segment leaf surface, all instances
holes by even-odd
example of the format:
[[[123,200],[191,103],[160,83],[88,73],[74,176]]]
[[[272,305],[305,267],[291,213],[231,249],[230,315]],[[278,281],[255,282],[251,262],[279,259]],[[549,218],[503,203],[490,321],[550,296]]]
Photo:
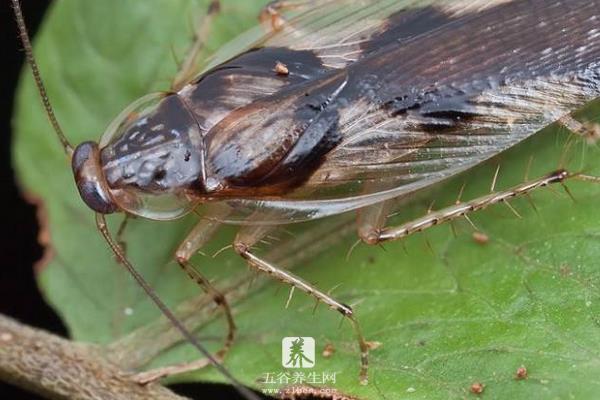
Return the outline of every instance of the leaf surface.
[[[472,222],[491,239],[484,246],[473,241],[471,224],[457,220],[455,237],[448,224],[380,248],[360,245],[346,258],[355,237],[337,238],[337,232],[308,239],[325,244],[327,250],[300,264],[295,272],[326,291],[335,287],[334,296],[344,303],[353,304],[367,339],[382,343],[370,356],[370,386],[358,385],[358,351],[348,324],[321,305],[313,315],[313,300],[296,293],[286,311],[287,292],[278,283],[261,280],[247,291],[234,288],[238,339],[225,365],[249,386],[276,391],[282,385],[260,382],[267,377],[281,377],[280,373],[335,378],[324,385],[366,399],[384,398],[439,399],[470,397],[470,384],[481,382],[490,398],[592,398],[600,389],[600,239],[598,199],[600,187],[589,183],[569,182],[576,203],[560,192],[544,189],[532,195],[537,213],[522,199],[511,203],[523,218],[519,219],[501,204],[472,216]],[[195,21],[208,4],[201,0],[91,1],[62,0],[53,6],[36,41],[36,54],[58,117],[71,141],[97,140],[112,118],[131,101],[151,91],[166,89],[177,67],[170,54],[183,55]],[[38,273],[39,284],[46,298],[63,318],[73,338],[119,348],[133,330],[154,325],[159,314],[112,257],[94,227],[93,216],[78,197],[68,163],[50,129],[28,74],[19,89],[15,122],[17,130],[13,152],[16,172],[24,190],[44,200],[54,257]],[[436,208],[453,204],[464,182],[463,200],[487,193],[497,164],[501,166],[498,189],[521,183],[530,157],[534,157],[529,177],[539,176],[557,168],[568,136],[559,130],[550,128],[493,161],[417,197],[401,207],[396,223],[422,215],[434,199]],[[134,220],[125,236],[131,258],[168,304],[174,306],[200,293],[171,260],[172,253],[195,220],[191,218],[182,221],[163,223]],[[224,1],[223,14],[212,29],[205,56],[254,23],[263,1],[229,1]],[[193,262],[223,290],[248,274],[245,265],[229,250],[214,258],[198,256]],[[285,370],[281,365],[281,339],[288,336],[311,336],[317,340],[316,368],[308,370]],[[587,173],[600,172],[597,149],[575,141],[568,154],[575,169],[584,166]],[[193,359],[196,355],[188,345],[160,348],[152,366]],[[218,349],[225,328],[222,318],[204,325],[199,335],[211,349]],[[226,227],[204,252],[211,254],[229,243],[235,230]],[[189,380],[223,380],[214,371],[208,369],[184,376]],[[526,366],[530,378],[517,381],[514,376],[518,367]],[[327,359],[320,354],[326,344],[332,344],[336,352]],[[599,119],[599,104],[587,109],[587,117]],[[147,336],[136,343],[142,348],[155,337]],[[116,216],[109,221],[114,228],[121,220]],[[207,306],[195,313],[209,313]],[[313,228],[294,227],[295,232]]]

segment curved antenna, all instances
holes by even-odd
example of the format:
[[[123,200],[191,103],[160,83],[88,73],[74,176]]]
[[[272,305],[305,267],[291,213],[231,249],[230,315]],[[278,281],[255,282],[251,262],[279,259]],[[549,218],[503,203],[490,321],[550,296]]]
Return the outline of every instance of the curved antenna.
[[[160,298],[152,288],[135,268],[128,260],[119,244],[113,239],[108,228],[104,214],[96,213],[96,222],[98,229],[113,252],[140,286],[160,310],[162,313],[183,336],[190,343],[206,357],[210,362],[235,388],[244,397],[249,400],[261,400],[256,394],[241,384],[197,339],[179,320]]]
[[[64,134],[60,125],[56,117],[52,106],[48,97],[47,92],[40,73],[33,51],[31,43],[23,16],[19,0],[12,0],[12,5],[16,18],[19,34],[26,56],[27,61],[30,67],[37,89],[42,100],[43,105],[51,124],[61,143],[66,154],[67,154],[70,158],[73,152],[73,147]]]
[[[197,339],[177,318],[170,309],[166,306],[147,282],[128,260],[121,248],[112,237],[103,214],[96,214],[96,223],[97,227],[113,252],[162,313],[183,336],[189,342],[207,358],[211,363],[236,389],[243,397],[249,400],[261,400],[256,394],[244,386],[217,360],[210,353]],[[52,107],[36,61],[34,55],[30,39],[28,35],[19,0],[11,0],[17,23],[20,38],[26,54],[26,58],[31,70],[40,96],[47,115],[67,155],[71,158],[74,148],[64,134]]]

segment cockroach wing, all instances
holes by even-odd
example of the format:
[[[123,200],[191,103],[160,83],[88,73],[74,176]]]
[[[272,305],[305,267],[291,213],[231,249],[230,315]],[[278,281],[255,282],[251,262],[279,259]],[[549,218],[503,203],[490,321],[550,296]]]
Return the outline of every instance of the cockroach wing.
[[[317,55],[327,67],[342,68],[366,55],[372,50],[386,42],[406,40],[417,35],[431,30],[449,21],[449,13],[457,12],[460,8],[448,4],[465,2],[454,0],[294,0],[283,2],[284,6],[278,12],[281,16],[270,18],[266,13],[261,24],[224,46],[214,55],[205,72],[221,64],[250,49],[269,47],[288,49],[294,51],[308,50]],[[468,7],[473,8],[484,7],[480,1],[478,5]],[[390,30],[390,24],[395,25]]]
[[[226,201],[233,213],[224,222],[239,223],[249,215],[261,215],[261,223],[272,224],[319,218],[370,205],[422,189],[470,168],[517,144],[546,126],[600,95],[600,1],[499,0],[495,1],[419,2],[419,8],[413,2],[379,1],[326,1],[323,6],[300,13],[289,20],[291,24],[257,41],[263,46],[287,47],[293,50],[311,51],[322,60],[326,74],[344,67],[349,81],[339,96],[346,106],[340,108],[336,134],[342,140],[322,157],[316,169],[307,172],[303,184],[280,196]]]
[[[263,97],[270,96],[287,87],[318,78],[334,69],[340,69],[366,56],[386,43],[406,40],[449,22],[449,17],[433,5],[447,4],[447,0],[428,1],[400,0],[359,1],[353,0],[297,0],[284,2],[281,18],[286,22],[279,24],[268,18],[260,25],[222,47],[214,56],[202,73],[179,93],[192,106],[202,128],[208,130],[231,112]],[[278,74],[274,68],[279,64],[284,65],[288,73]]]

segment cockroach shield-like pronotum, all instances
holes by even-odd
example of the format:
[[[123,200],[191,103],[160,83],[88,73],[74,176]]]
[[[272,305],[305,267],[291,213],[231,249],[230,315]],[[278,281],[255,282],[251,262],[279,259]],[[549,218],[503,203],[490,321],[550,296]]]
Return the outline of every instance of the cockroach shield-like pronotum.
[[[352,308],[254,253],[253,247],[276,226],[359,210],[357,234],[369,245],[394,240],[532,190],[573,177],[594,180],[562,169],[507,190],[444,209],[400,226],[386,227],[390,201],[436,184],[469,169],[522,142],[551,123],[558,122],[573,133],[594,139],[599,128],[576,121],[571,113],[600,95],[600,0],[425,1],[369,0],[284,1],[271,3],[261,14],[262,25],[243,35],[245,46],[225,46],[202,72],[191,62],[184,62],[169,92],[146,96],[134,102],[115,119],[98,142],[89,141],[72,148],[58,127],[33,59],[17,0],[13,0],[26,50],[49,115],[71,159],[76,184],[83,201],[97,213],[97,225],[115,253],[178,329],[228,377],[220,362],[224,353],[214,357],[181,325],[128,262],[122,248],[109,232],[103,215],[120,212],[154,220],[173,220],[201,208],[207,219],[199,222],[177,249],[175,259],[216,301],[231,321],[227,349],[233,341],[233,323],[226,299],[188,263],[222,222],[241,225],[232,247],[251,267],[306,293],[345,316],[353,325],[360,350],[360,381],[366,385],[369,343],[363,337]],[[200,28],[188,60],[195,60],[205,32]],[[218,2],[212,2],[209,15],[219,12]]]

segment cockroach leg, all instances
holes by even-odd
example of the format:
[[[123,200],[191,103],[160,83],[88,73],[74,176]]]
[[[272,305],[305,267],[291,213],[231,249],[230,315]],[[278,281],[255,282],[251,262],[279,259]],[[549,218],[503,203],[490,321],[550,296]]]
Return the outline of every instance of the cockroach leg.
[[[116,256],[120,259],[120,263],[124,266],[139,285],[161,311],[162,313],[170,322],[185,338],[192,345],[206,357],[206,361],[212,365],[223,375],[248,399],[259,399],[254,393],[246,389],[221,364],[214,356],[203,347],[197,339],[177,318],[174,314],[158,296],[157,294],[135,268],[127,258],[118,244],[112,236],[109,229],[104,215],[100,213],[96,213],[96,226],[108,245]]]
[[[570,131],[572,135],[567,142],[562,153],[559,166],[566,165],[568,156],[571,148],[575,142],[574,137],[582,137],[588,145],[596,144],[600,138],[600,124],[589,122],[581,122],[577,120],[570,114],[568,114],[557,121],[558,125],[559,125]],[[584,151],[585,153],[585,146]]]
[[[207,278],[200,274],[194,266],[190,263],[179,259],[178,263],[191,279],[195,281],[213,300],[217,305],[223,308],[226,318],[228,326],[228,330],[223,347],[214,354],[215,359],[222,362],[234,342],[236,328],[230,308],[223,294],[214,287]],[[158,368],[140,373],[135,376],[133,379],[142,384],[147,384],[166,377],[197,370],[210,365],[209,359],[203,358],[192,362],[182,363]]]
[[[447,207],[398,226],[392,227],[384,227],[380,220],[375,219],[364,221],[358,228],[359,235],[364,242],[371,245],[378,244],[382,242],[402,239],[414,233],[420,232],[431,227],[460,218],[468,218],[468,214],[484,209],[494,204],[503,203],[509,205],[508,201],[516,197],[526,196],[534,190],[556,183],[563,184],[568,178],[587,179],[587,177],[576,174],[571,174],[565,170],[559,170],[542,177],[515,186],[509,189],[488,194],[467,202],[464,202]],[[379,216],[379,210],[366,211],[364,215]],[[372,208],[382,207],[380,205],[376,205]]]
[[[267,4],[262,10],[259,15],[260,22],[270,24],[272,31],[277,32],[283,29],[283,28],[287,22],[281,13],[283,12],[304,7],[316,2],[313,0],[275,0]]]
[[[187,51],[185,56],[171,85],[171,89],[176,92],[180,90],[184,86],[199,72],[197,64],[198,57],[208,38],[212,24],[216,16],[220,13],[221,5],[219,0],[212,0],[209,5],[207,12],[198,21],[195,30],[193,43]]]
[[[203,220],[195,226],[178,248],[175,253],[175,258],[182,270],[206,292],[218,306],[222,308],[228,325],[228,332],[224,341],[223,347],[214,354],[215,359],[222,361],[230,349],[234,341],[236,328],[230,306],[223,294],[214,287],[207,278],[202,275],[189,261],[194,254],[211,238],[216,230],[220,227],[220,223],[212,220]],[[202,368],[210,364],[207,359],[201,359],[193,362],[177,364],[140,373],[135,376],[135,380],[141,383],[146,384],[165,377],[195,370]]]
[[[273,1],[266,5],[259,14],[259,18],[260,22],[270,24],[271,28],[274,32],[280,31],[283,27],[286,21],[281,15],[280,12],[282,9],[286,7],[287,1],[283,1]]]
[[[123,250],[126,256],[127,254],[127,244],[125,239],[124,238],[125,232],[129,224],[130,220],[135,218],[135,217],[129,214],[125,214],[125,215],[119,226],[119,227],[115,236],[115,239],[119,245]]]
[[[574,134],[579,136],[585,139],[588,143],[592,144],[597,142],[600,138],[600,124],[592,123],[583,123],[577,120],[570,115],[566,115],[558,120],[557,123],[570,131]]]
[[[499,172],[499,167],[495,173],[491,189],[492,193],[464,203],[459,200],[464,190],[464,184],[455,205],[435,212],[429,212],[425,216],[396,227],[383,228],[385,221],[385,213],[389,205],[379,204],[358,211],[358,235],[365,243],[373,245],[386,241],[397,240],[439,224],[463,217],[473,226],[475,230],[479,230],[473,223],[468,216],[471,212],[477,211],[498,203],[504,203],[518,218],[522,218],[518,212],[508,201],[513,198],[522,196],[527,197],[535,210],[535,206],[528,195],[537,188],[544,187],[554,183],[561,183],[569,196],[574,198],[564,184],[565,180],[571,177],[576,177],[582,180],[591,180],[587,177],[579,174],[570,174],[562,169],[540,178],[523,183],[505,191],[494,192]],[[577,135],[583,137],[589,142],[596,142],[600,137],[600,124],[584,124],[576,120],[571,115],[567,115],[558,120],[558,123]]]
[[[289,293],[288,298],[285,305],[285,308],[288,309],[290,304],[293,297],[294,292],[295,290],[295,286],[291,286],[290,292]]]
[[[378,244],[378,233],[381,227],[384,226],[389,214],[393,203],[390,201],[382,202],[369,207],[364,208],[357,211],[357,217],[358,235],[363,242],[371,244]]]
[[[360,382],[363,384],[368,384],[368,344],[365,340],[358,322],[351,307],[340,302],[304,280],[285,270],[281,269],[269,262],[257,256],[252,252],[251,248],[265,236],[271,228],[267,226],[259,225],[256,226],[248,225],[241,228],[236,237],[233,245],[235,250],[248,264],[252,268],[271,277],[300,290],[315,298],[319,302],[326,304],[331,309],[337,311],[349,320],[356,334],[361,354]]]

